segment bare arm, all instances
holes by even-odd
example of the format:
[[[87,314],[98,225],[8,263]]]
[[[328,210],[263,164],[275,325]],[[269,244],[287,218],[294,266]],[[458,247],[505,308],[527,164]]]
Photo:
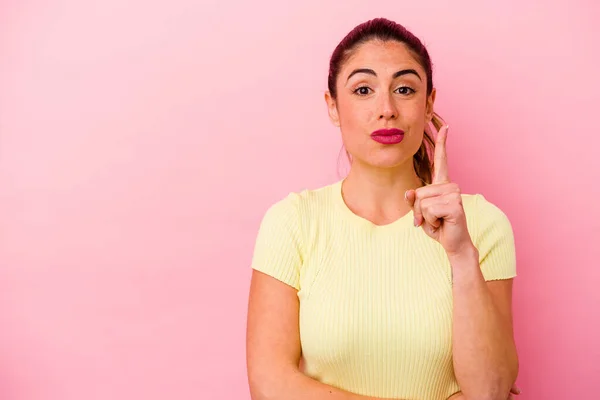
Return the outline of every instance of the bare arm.
[[[299,334],[299,303],[296,290],[268,275],[253,270],[250,288],[247,327],[247,366],[250,391],[252,400],[322,400],[379,400],[375,398],[357,395],[323,384],[304,375],[299,369],[301,350]]]
[[[509,397],[509,393],[518,373],[518,358],[513,335],[512,312],[512,280],[485,281],[480,268],[477,249],[473,248],[470,252],[450,257],[453,273],[454,318],[453,323],[453,358],[455,373],[465,399],[490,400],[504,400]]]

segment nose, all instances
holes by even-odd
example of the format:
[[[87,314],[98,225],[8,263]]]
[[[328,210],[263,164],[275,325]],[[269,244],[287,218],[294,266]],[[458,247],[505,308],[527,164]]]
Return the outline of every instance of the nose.
[[[390,94],[381,96],[383,97],[381,104],[381,113],[379,119],[395,119],[398,115],[398,111],[394,102]]]

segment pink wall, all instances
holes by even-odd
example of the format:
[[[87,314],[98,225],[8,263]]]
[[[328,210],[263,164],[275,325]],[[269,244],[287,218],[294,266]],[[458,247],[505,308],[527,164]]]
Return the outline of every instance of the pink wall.
[[[505,210],[514,223],[520,272],[515,291],[516,333],[521,356],[521,399],[596,399],[600,390],[600,289],[600,192],[598,115],[600,107],[598,2],[590,1],[519,2],[439,1],[324,2],[315,0],[299,2],[147,1],[13,0],[0,4],[0,398],[7,400],[144,399],[248,399],[245,374],[244,333],[250,257],[258,223],[266,207],[292,190],[327,184],[338,177],[339,134],[328,122],[323,98],[328,57],[339,39],[356,24],[378,15],[406,24],[427,43],[437,68],[438,108],[452,127],[449,141],[452,175],[467,192],[480,191]]]

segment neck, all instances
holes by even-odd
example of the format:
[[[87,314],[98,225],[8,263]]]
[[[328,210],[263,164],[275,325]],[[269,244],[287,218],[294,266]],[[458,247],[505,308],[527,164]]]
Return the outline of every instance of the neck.
[[[405,164],[392,168],[379,168],[363,165],[355,161],[352,165],[349,173],[342,183],[342,194],[347,205],[353,212],[376,223],[384,224],[394,221],[409,212],[410,208],[404,198],[405,192],[410,189],[415,189],[423,185],[415,172],[411,158]]]

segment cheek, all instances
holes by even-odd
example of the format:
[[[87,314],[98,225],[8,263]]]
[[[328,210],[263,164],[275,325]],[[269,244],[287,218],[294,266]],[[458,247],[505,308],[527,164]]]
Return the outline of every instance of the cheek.
[[[359,102],[348,102],[348,104],[343,104],[343,108],[342,108],[340,113],[340,117],[343,123],[346,123],[347,126],[363,126],[367,123],[370,123],[375,117],[376,111],[371,107],[366,104],[362,104]]]
[[[423,130],[419,130],[418,128],[415,128],[409,138],[411,145],[410,147],[414,149],[418,149],[421,145],[423,141],[424,137],[424,133]]]
[[[426,108],[420,102],[417,104],[413,104],[409,107],[400,110],[401,114],[403,112],[405,117],[413,123],[422,123],[425,121],[426,113]]]
[[[411,127],[411,133],[409,137],[410,145],[407,147],[409,147],[416,152],[418,150],[422,143],[424,139],[424,126],[421,124],[416,124],[412,126]]]
[[[411,107],[410,109],[406,109],[404,115],[405,119],[409,122],[411,130],[419,131],[421,136],[422,136],[426,121],[427,118],[426,113],[426,108],[420,105],[415,107]]]
[[[360,110],[361,113],[362,111],[361,118],[366,121],[370,121],[374,120],[378,117],[375,112],[371,109],[366,109],[368,110]]]
[[[367,108],[358,106],[346,105],[340,114],[340,121],[342,129],[342,133],[344,141],[349,142],[359,142],[364,141],[364,137],[370,133],[369,130],[374,127],[373,119],[375,114],[373,111]]]

